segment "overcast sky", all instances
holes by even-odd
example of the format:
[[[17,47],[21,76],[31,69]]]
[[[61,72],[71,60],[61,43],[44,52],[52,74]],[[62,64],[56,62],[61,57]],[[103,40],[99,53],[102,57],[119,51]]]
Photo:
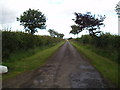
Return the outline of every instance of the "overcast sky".
[[[118,19],[115,11],[115,7],[119,0],[0,0],[0,29],[8,28],[12,27],[12,30],[23,30],[23,26],[20,26],[20,24],[17,20],[16,22],[16,17],[19,17],[22,13],[30,8],[33,9],[38,9],[42,12],[44,13],[47,18],[47,22],[46,23],[47,27],[46,30],[39,30],[38,34],[41,35],[48,35],[50,34],[46,31],[49,29],[54,29],[54,30],[59,32],[65,34],[65,38],[69,37],[73,37],[73,35],[69,34],[70,30],[71,30],[70,26],[74,24],[76,24],[71,20],[75,18],[74,12],[86,13],[87,11],[92,13],[93,14],[97,14],[106,15],[106,18],[104,22],[106,26],[100,29],[103,31],[108,32],[109,32],[112,34],[117,34],[118,32]],[[79,36],[86,33],[86,31],[82,32],[84,33],[79,34]]]

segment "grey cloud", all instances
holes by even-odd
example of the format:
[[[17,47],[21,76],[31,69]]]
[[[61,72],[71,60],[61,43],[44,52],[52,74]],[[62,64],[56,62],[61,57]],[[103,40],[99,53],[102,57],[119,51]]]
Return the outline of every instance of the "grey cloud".
[[[3,6],[1,10],[0,8],[0,14],[1,12],[0,19],[0,24],[4,24],[11,23],[15,22],[17,14],[17,12],[8,8],[3,8]]]

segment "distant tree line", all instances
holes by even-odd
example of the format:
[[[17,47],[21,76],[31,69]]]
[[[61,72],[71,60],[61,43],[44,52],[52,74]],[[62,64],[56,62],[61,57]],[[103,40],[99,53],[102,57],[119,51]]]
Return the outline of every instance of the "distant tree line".
[[[60,33],[59,33],[53,29],[49,29],[48,31],[52,37],[54,37],[63,38],[64,36],[64,34]]]

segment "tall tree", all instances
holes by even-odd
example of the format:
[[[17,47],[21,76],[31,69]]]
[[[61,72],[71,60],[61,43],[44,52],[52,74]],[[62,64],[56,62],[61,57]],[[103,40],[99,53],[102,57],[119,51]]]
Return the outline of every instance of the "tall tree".
[[[46,19],[46,18],[44,14],[41,14],[43,13],[38,10],[30,9],[28,10],[22,13],[24,14],[20,15],[19,19],[17,16],[17,21],[20,21],[21,24],[19,25],[23,25],[25,29],[25,31],[27,31],[31,33],[31,34],[35,34],[33,33],[37,32],[37,29],[45,29],[46,25],[45,27]]]
[[[92,15],[91,12],[87,12],[86,14],[78,13],[75,12],[75,17],[76,15],[75,19],[73,19],[76,24],[80,27],[85,30],[86,28],[88,30],[90,35],[93,36],[97,35],[96,34],[101,32],[102,31],[97,31],[95,30],[100,29],[100,26],[105,24],[103,22],[106,17],[105,18],[105,14],[104,16],[98,15],[96,18],[96,15]]]

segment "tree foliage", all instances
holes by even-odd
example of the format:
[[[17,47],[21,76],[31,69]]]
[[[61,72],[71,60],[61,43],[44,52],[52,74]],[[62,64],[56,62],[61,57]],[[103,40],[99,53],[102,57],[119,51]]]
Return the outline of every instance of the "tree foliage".
[[[58,33],[57,36],[59,38],[63,38],[64,36],[64,34]]]
[[[71,26],[72,30],[71,29],[70,33],[76,35],[77,34],[78,35],[82,30],[82,28],[77,25],[73,25]]]
[[[48,31],[52,37],[54,37],[63,38],[64,36],[64,34],[59,33],[56,31],[52,29],[49,29]]]
[[[41,14],[43,13],[38,10],[30,9],[28,10],[22,13],[24,14],[20,15],[20,18],[17,18],[17,21],[20,21],[21,24],[19,25],[23,25],[25,29],[25,31],[27,31],[32,34],[33,34],[38,31],[36,30],[39,29],[43,29],[47,26],[45,26],[46,20],[46,18],[44,14]]]
[[[75,17],[76,15],[75,19],[73,19],[76,24],[82,29],[80,30],[84,30],[87,29],[88,30],[90,35],[93,36],[97,35],[96,34],[101,32],[102,31],[97,31],[95,30],[100,29],[100,26],[105,24],[103,22],[106,17],[105,18],[105,14],[104,16],[98,15],[96,18],[96,15],[92,15],[90,12],[85,13],[87,14],[77,13],[75,11]]]
[[[49,29],[48,31],[50,34],[50,36],[55,37],[56,33],[53,29]]]
[[[118,3],[115,8],[115,10],[118,16],[119,19],[120,17],[120,5]]]

